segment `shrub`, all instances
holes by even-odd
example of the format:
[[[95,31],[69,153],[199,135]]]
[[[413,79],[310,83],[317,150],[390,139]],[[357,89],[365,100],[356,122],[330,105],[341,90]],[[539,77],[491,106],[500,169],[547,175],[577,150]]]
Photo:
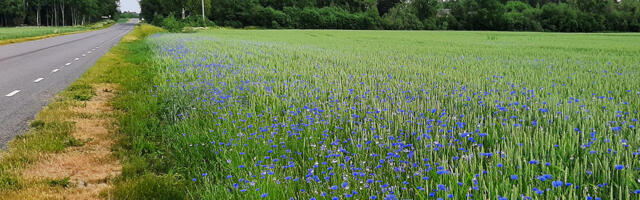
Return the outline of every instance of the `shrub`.
[[[185,24],[177,20],[176,19],[173,15],[174,14],[170,14],[168,17],[163,19],[162,23],[162,27],[164,27],[167,31],[172,32],[181,32],[185,26]]]

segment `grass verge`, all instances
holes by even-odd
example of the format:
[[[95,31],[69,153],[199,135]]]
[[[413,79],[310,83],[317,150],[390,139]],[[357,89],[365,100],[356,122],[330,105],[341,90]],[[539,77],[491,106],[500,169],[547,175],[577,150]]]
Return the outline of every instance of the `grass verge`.
[[[0,155],[0,199],[51,198],[96,198],[98,192],[100,197],[116,198],[122,199],[127,197],[117,192],[127,189],[116,190],[112,193],[99,192],[113,184],[113,177],[123,170],[130,174],[134,161],[124,154],[123,145],[118,145],[118,157],[113,156],[112,148],[118,139],[118,118],[128,118],[126,100],[137,96],[146,85],[142,85],[144,78],[138,73],[147,71],[143,62],[146,52],[143,38],[162,29],[148,25],[141,25],[122,39],[120,43],[104,56],[79,79],[74,82],[65,90],[58,94],[50,104],[41,111],[31,123],[31,128],[26,134],[19,136],[9,143],[9,149]],[[126,178],[119,178],[114,181],[119,186],[115,188],[136,188],[136,183]],[[152,180],[172,179],[172,176],[156,176],[149,174],[142,176],[142,181],[152,181],[159,184],[164,183]],[[118,158],[126,159],[124,170],[121,166]],[[87,168],[91,168],[91,173],[81,173]],[[143,74],[148,78],[154,74]],[[87,196],[77,195],[88,192]],[[130,137],[122,137],[123,141]],[[102,172],[95,174],[95,170]],[[163,181],[168,184],[173,182]]]

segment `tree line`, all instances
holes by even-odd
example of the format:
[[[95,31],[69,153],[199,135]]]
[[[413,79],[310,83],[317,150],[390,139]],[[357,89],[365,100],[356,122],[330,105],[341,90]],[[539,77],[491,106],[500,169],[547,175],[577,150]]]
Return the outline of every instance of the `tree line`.
[[[217,25],[235,27],[255,26],[269,28],[330,29],[344,29],[437,30],[488,30],[573,32],[640,31],[640,0],[205,0],[205,16]],[[148,21],[161,25],[166,22],[165,18],[169,17],[172,23],[189,22],[197,21],[201,15],[201,0],[141,0],[142,16]]]
[[[57,26],[80,25],[101,21],[103,16],[114,16],[117,14],[118,0],[0,0],[0,26],[19,26],[23,25],[48,26]]]

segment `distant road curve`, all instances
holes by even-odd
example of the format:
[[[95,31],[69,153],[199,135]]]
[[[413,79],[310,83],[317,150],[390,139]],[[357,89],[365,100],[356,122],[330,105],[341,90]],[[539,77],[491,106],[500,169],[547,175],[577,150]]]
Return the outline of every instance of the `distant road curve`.
[[[0,148],[6,148],[7,142],[26,131],[28,123],[52,98],[55,94],[68,87],[72,82],[78,78],[101,57],[119,42],[121,38],[132,30],[139,21],[131,20],[123,24],[116,24],[106,29],[56,37],[46,39],[0,46]]]

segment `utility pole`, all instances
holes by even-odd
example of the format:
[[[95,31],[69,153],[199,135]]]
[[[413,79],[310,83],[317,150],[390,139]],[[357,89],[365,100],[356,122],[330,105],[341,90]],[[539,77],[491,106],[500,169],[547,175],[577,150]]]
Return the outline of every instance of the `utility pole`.
[[[202,2],[202,14],[203,24],[206,20],[205,19],[205,11],[204,4],[204,0],[200,1]]]

